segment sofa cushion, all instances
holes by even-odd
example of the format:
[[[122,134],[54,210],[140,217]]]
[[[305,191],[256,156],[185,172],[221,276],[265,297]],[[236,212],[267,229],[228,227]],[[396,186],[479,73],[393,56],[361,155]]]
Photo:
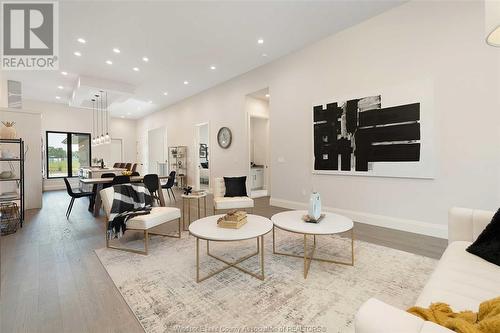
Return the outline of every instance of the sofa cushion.
[[[491,299],[500,295],[500,268],[497,266],[467,252],[466,248],[472,243],[464,241],[456,241],[449,245],[416,302],[416,306],[427,307],[434,302],[443,302],[449,304],[454,311],[462,311],[467,310],[478,311],[480,303],[486,300]]]
[[[246,185],[246,176],[241,176],[243,177],[224,177],[225,189],[225,197],[242,197],[247,196]]]
[[[131,219],[126,222],[127,229],[134,229],[145,230],[157,226],[166,222],[175,220],[181,218],[181,213],[179,208],[171,207],[152,207],[150,214],[137,216]]]
[[[500,208],[495,214],[490,222],[482,232],[477,239],[472,245],[467,248],[467,251],[472,254],[479,256],[481,258],[499,266],[500,266]]]
[[[253,208],[254,206],[254,200],[248,197],[215,197],[214,200],[215,209],[226,209],[249,208]]]

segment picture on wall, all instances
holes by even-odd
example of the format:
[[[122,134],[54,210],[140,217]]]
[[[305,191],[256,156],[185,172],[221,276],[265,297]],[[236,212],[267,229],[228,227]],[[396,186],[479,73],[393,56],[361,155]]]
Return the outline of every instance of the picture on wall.
[[[313,106],[314,172],[319,173],[332,173],[336,174],[408,177],[414,175],[419,176],[418,168],[423,167],[422,155],[421,106],[419,102],[382,107],[382,95],[375,95],[353,99],[349,99]]]

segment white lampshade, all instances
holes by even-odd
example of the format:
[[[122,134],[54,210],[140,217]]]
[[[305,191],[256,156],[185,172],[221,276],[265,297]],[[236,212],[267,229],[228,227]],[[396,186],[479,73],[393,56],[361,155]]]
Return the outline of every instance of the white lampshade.
[[[496,47],[500,47],[500,1],[494,1],[488,0],[484,2],[485,18],[485,25],[486,41],[488,45]]]

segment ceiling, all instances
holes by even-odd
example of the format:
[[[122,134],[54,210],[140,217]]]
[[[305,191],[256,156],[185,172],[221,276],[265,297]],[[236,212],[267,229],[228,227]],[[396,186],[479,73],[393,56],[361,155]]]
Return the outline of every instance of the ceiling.
[[[400,4],[402,1],[320,1],[286,2],[282,1],[174,2],[144,1],[116,2],[61,1],[59,7],[59,50],[60,71],[4,71],[3,76],[7,78],[22,81],[24,99],[29,99],[63,103],[69,103],[81,76],[115,82],[132,87],[133,94],[126,94],[110,107],[112,115],[137,119],[285,55]],[[78,37],[86,40],[85,44],[78,42]],[[121,53],[115,53],[112,48],[118,48]],[[81,52],[81,56],[74,56],[75,51]],[[142,57],[147,57],[149,62],[142,61]]]

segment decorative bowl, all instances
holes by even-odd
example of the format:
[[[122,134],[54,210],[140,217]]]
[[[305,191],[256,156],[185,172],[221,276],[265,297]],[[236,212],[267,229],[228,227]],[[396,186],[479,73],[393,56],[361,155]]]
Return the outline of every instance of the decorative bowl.
[[[14,174],[12,171],[4,171],[0,173],[0,179],[5,179],[14,178],[15,175]]]
[[[132,171],[122,171],[122,175],[127,176],[131,176],[132,175]]]

